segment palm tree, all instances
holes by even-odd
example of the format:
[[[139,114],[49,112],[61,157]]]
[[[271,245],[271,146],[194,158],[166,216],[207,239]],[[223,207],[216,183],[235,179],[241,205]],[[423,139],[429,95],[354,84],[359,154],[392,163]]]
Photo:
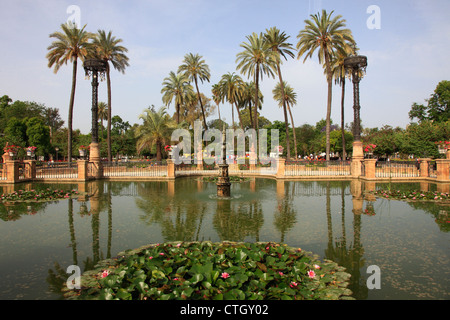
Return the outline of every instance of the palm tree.
[[[223,94],[220,87],[219,83],[212,85],[212,90],[211,88],[213,99],[213,100],[216,104],[218,109],[218,112],[219,120],[221,120],[220,110],[220,106],[219,105],[223,100]]]
[[[239,110],[238,106],[238,102],[242,94],[244,81],[242,79],[239,75],[235,75],[233,71],[233,73],[228,73],[223,75],[219,83],[219,85],[223,93],[223,99],[226,99],[230,103],[233,111],[233,105],[235,105],[238,116],[240,124],[242,130],[244,130],[243,124]],[[234,126],[234,118],[233,120],[233,128]]]
[[[54,73],[57,73],[60,67],[64,64],[71,62],[73,63],[72,80],[72,85],[70,97],[68,117],[68,147],[67,151],[68,161],[70,164],[72,157],[72,133],[73,111],[76,85],[77,67],[78,57],[83,61],[87,57],[90,51],[91,47],[90,39],[93,37],[93,34],[85,31],[86,24],[79,30],[76,25],[71,22],[61,25],[62,33],[60,30],[49,35],[50,38],[54,38],[56,39],[47,49],[49,51],[46,56],[49,68],[54,67]]]
[[[180,122],[180,106],[184,103],[187,98],[189,94],[193,93],[193,89],[189,82],[188,77],[183,73],[179,73],[175,74],[172,70],[169,74],[169,77],[164,78],[163,87],[161,93],[163,94],[162,99],[163,103],[168,107],[173,100],[176,106],[177,120],[177,124],[181,123]]]
[[[137,139],[136,148],[139,154],[145,149],[151,150],[151,149],[155,144],[157,155],[157,161],[161,161],[162,157],[162,150],[163,144],[170,142],[171,135],[172,131],[175,127],[175,125],[167,113],[165,106],[159,108],[157,111],[153,105],[152,106],[144,110],[144,112],[138,117],[143,120],[143,124],[138,127],[136,131],[136,135]]]
[[[99,121],[100,119],[101,125],[101,134],[103,140],[103,120],[107,120],[108,118],[108,105],[104,102],[99,102],[98,104],[98,108],[97,112]]]
[[[238,62],[237,69],[243,74],[254,78],[255,86],[254,99],[253,101],[255,106],[259,98],[259,80],[265,74],[274,78],[274,74],[276,66],[276,59],[268,43],[265,39],[262,33],[259,34],[253,33],[245,38],[249,41],[242,43],[240,46],[245,50],[237,54],[236,64]],[[258,134],[258,126],[257,107],[254,110],[254,128]]]
[[[295,157],[296,158],[298,157],[297,148],[297,144],[295,127],[293,118],[290,106],[297,104],[297,95],[294,91],[292,87],[285,82],[284,82],[282,87],[280,83],[276,85],[272,92],[275,100],[279,102],[279,106],[282,107],[284,102],[290,115],[293,132],[294,145]],[[289,140],[289,135],[287,135],[285,140]],[[284,96],[282,93],[284,90]]]
[[[306,25],[304,29],[300,31],[297,37],[299,40],[297,44],[298,53],[297,58],[299,59],[306,53],[304,62],[313,55],[316,50],[318,50],[318,55],[319,63],[323,64],[326,74],[328,85],[327,111],[326,122],[326,160],[329,161],[330,157],[330,124],[332,96],[332,78],[331,61],[334,55],[338,53],[344,54],[352,50],[351,45],[355,43],[350,29],[345,29],[346,23],[340,14],[332,18],[333,11],[328,15],[326,10],[322,10],[322,14],[311,15],[312,20],[305,20]]]
[[[284,92],[284,83],[282,77],[280,65],[282,63],[281,56],[287,61],[287,56],[294,58],[295,54],[291,51],[294,49],[290,43],[286,43],[289,37],[284,32],[280,32],[280,30],[275,27],[266,30],[264,37],[272,51],[275,53],[276,61],[276,66],[279,79],[280,88],[281,92]],[[287,147],[287,160],[290,156],[289,133],[288,124],[287,110],[285,100],[285,94],[281,95],[284,116],[285,120],[286,141]]]
[[[210,71],[208,66],[203,59],[203,57],[198,54],[189,53],[184,56],[183,64],[178,67],[178,72],[184,72],[187,77],[194,82],[197,92],[198,96],[198,100],[200,104],[204,122],[205,130],[207,130],[206,116],[204,111],[203,104],[200,98],[201,97],[200,92],[198,86],[198,79],[203,83],[204,80],[209,82],[210,76]]]
[[[112,36],[112,32],[110,30],[107,35],[104,30],[99,30],[93,42],[96,51],[96,55],[107,62],[106,78],[107,80],[108,109],[107,138],[108,161],[112,161],[111,140],[111,122],[112,118],[111,95],[110,65],[109,61],[115,69],[124,74],[126,66],[129,66],[129,59],[125,54],[129,50],[120,44],[124,40]]]
[[[253,126],[252,105],[252,104],[254,100],[255,84],[252,80],[251,82],[244,82],[243,86],[242,93],[239,100],[239,108],[243,108],[247,107],[248,109],[250,121],[250,126]],[[258,92],[258,97],[259,95],[257,106],[254,108],[261,110],[264,99],[262,93],[259,89]]]

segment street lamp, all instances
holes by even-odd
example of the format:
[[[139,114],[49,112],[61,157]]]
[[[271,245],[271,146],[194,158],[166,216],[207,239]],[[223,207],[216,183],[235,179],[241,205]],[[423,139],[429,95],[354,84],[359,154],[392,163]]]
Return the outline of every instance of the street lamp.
[[[84,62],[84,67],[85,71],[86,79],[92,78],[92,110],[92,132],[91,130],[92,135],[90,151],[90,157],[92,161],[100,161],[100,155],[98,143],[98,86],[99,84],[98,79],[99,75],[102,82],[105,78],[105,74],[108,66],[106,61],[99,59],[93,58],[95,59],[86,59]]]
[[[59,148],[57,147],[55,147],[56,155],[56,161],[58,161],[58,154]]]
[[[366,71],[367,63],[367,57],[358,55],[350,55],[344,59],[344,67],[349,74],[351,75],[353,84],[354,116],[354,137],[351,170],[351,174],[355,176],[360,176],[362,172],[361,163],[364,158],[363,147],[361,139],[360,116],[359,89],[359,85],[361,78]]]
[[[358,55],[354,56],[345,57],[344,61],[344,65],[345,69],[349,72],[352,77],[353,87],[353,93],[354,107],[353,105],[354,113],[354,141],[360,141],[360,114],[359,91],[359,85],[362,75],[365,73],[367,65],[367,57]]]

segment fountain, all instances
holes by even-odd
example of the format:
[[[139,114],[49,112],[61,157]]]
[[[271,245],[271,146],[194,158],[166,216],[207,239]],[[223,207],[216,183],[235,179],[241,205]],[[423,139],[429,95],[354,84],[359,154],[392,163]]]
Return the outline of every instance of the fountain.
[[[230,196],[230,185],[231,185],[229,177],[228,169],[228,165],[226,162],[226,141],[225,126],[224,126],[222,134],[222,163],[218,165],[220,169],[217,184],[217,196],[223,198],[229,198]]]

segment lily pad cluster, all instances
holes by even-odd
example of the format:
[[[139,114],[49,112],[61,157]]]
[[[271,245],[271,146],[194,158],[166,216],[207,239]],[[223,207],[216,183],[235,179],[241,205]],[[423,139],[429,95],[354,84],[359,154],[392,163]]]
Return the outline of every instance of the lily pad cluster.
[[[400,200],[409,200],[414,201],[418,200],[429,201],[446,201],[450,200],[450,196],[449,193],[445,193],[436,191],[413,191],[391,190],[378,190],[373,192],[373,194],[381,198]]]
[[[55,190],[47,188],[43,190],[21,190],[6,194],[2,194],[0,198],[0,202],[25,202],[48,201],[58,200],[60,199],[69,198],[75,195],[79,195],[77,190],[69,190],[55,189]]]
[[[63,289],[66,299],[170,300],[174,299],[187,300],[258,300],[351,299],[352,292],[347,287],[350,276],[344,268],[329,260],[321,261],[315,256],[300,249],[291,248],[283,244],[273,243],[229,243],[194,242],[184,243],[179,242],[159,244],[143,247],[137,250],[124,252],[117,258],[102,261],[95,269],[84,273],[81,279],[82,288],[78,290]]]

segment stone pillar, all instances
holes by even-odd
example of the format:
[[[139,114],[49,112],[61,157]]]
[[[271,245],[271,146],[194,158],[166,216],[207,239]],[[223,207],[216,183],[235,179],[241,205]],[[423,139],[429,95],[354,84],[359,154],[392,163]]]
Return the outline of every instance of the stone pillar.
[[[362,161],[364,161],[365,169],[365,178],[368,179],[375,179],[375,171],[376,159],[366,159]]]
[[[78,179],[86,181],[88,177],[88,160],[79,160],[78,159],[77,164]]]
[[[431,159],[429,158],[420,158],[419,160],[418,158],[419,164],[419,169],[420,173],[419,174],[420,177],[429,177],[429,161],[431,161]]]
[[[175,164],[173,159],[167,159],[167,174],[168,178],[173,179],[175,179]]]
[[[102,178],[103,176],[103,168],[100,155],[100,151],[99,144],[93,141],[90,145],[90,160],[94,165],[93,172],[93,176],[98,179]]]
[[[441,182],[450,181],[449,175],[450,173],[449,166],[450,168],[450,160],[448,159],[436,159],[437,170],[437,181]]]
[[[360,141],[354,141],[353,144],[352,160],[351,165],[351,174],[353,177],[357,177],[361,176],[362,171],[361,168],[361,163],[364,159],[363,147],[363,143]]]
[[[449,159],[450,161],[450,148],[449,148],[446,153],[446,159]]]
[[[282,158],[277,158],[277,170],[276,177],[279,178],[284,178],[285,176],[285,163],[286,159]]]
[[[19,182],[19,161],[15,160],[10,160],[5,163],[7,172],[6,181],[9,183],[15,183]]]
[[[28,179],[35,179],[36,177],[36,161],[34,160],[24,160],[25,166],[25,178]]]
[[[362,214],[363,210],[364,199],[362,193],[362,185],[361,180],[352,180],[350,186],[352,197],[353,208],[352,212],[355,214]]]

